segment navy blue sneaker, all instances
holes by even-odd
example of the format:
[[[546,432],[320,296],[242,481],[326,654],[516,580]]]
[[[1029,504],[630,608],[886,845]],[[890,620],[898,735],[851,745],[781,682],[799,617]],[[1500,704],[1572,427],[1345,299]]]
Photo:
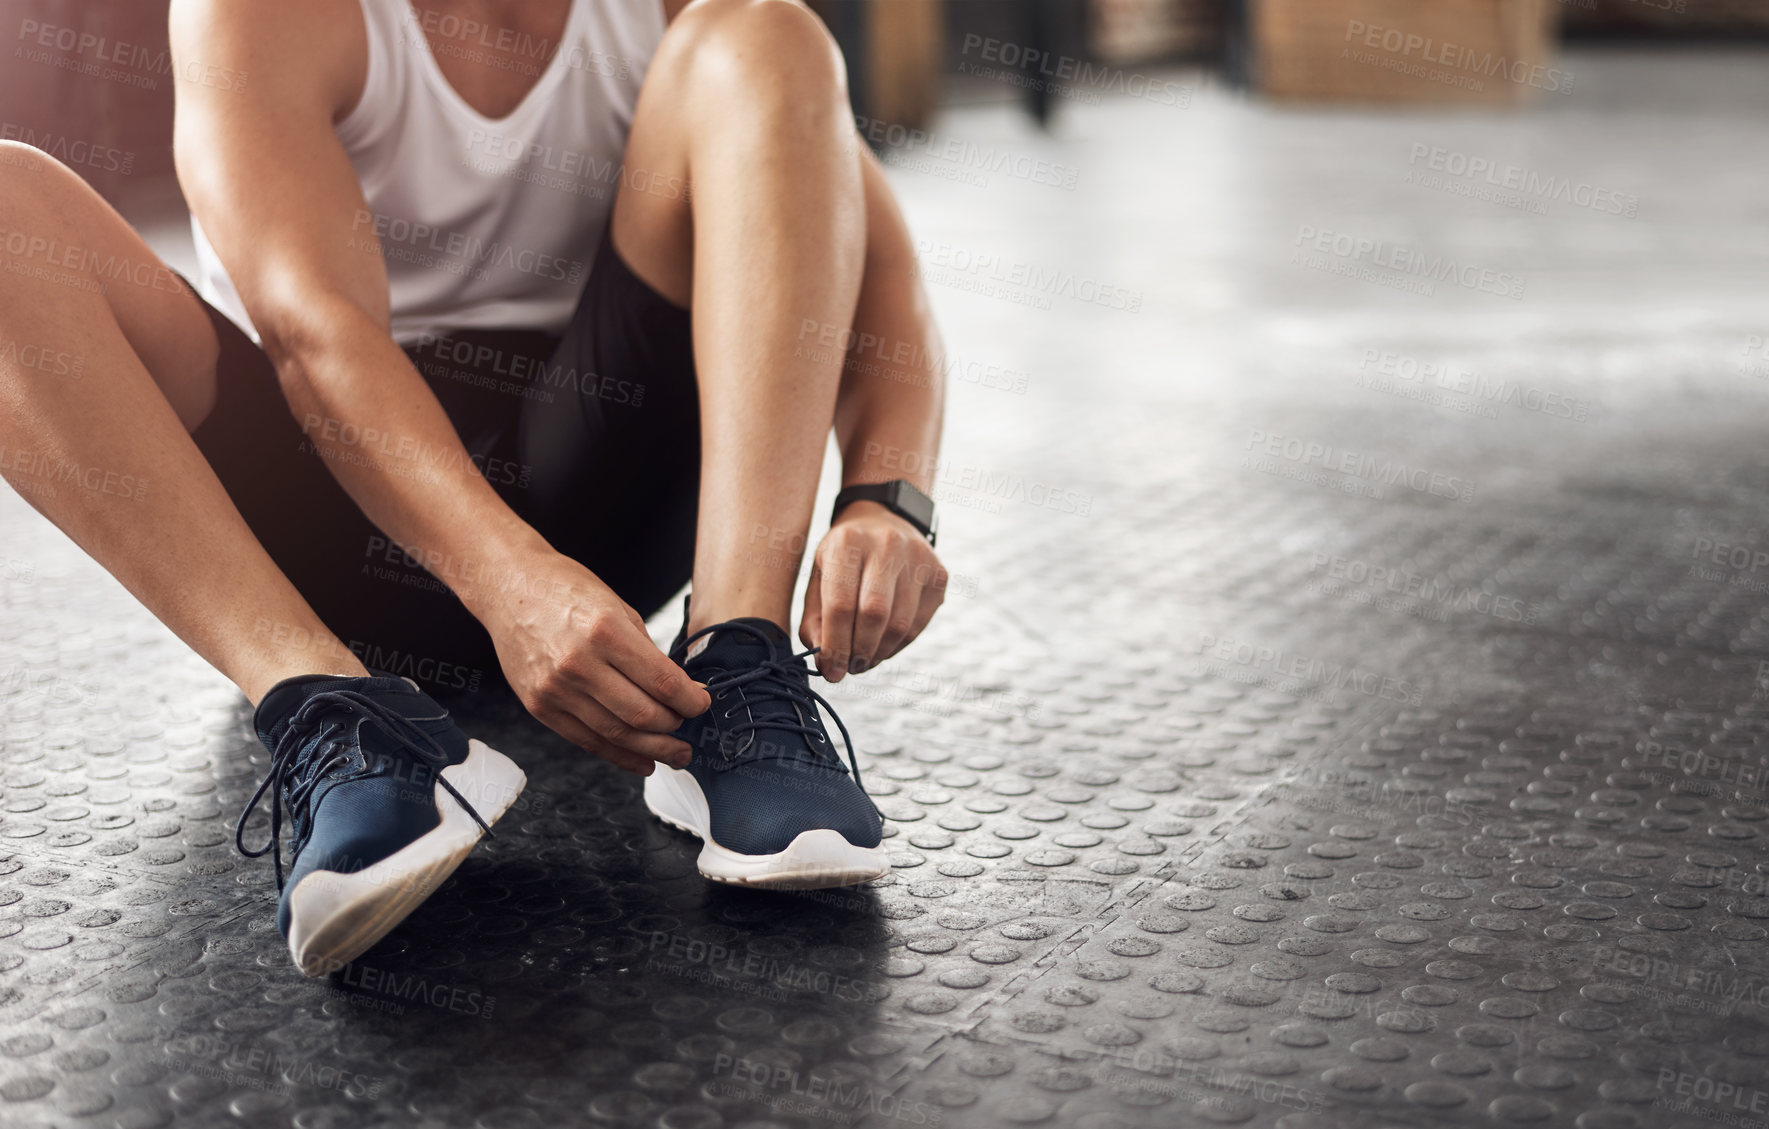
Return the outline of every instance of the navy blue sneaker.
[[[265,695],[254,716],[258,736],[272,755],[271,769],[240,816],[235,845],[249,858],[273,853],[280,895],[278,922],[296,965],[309,977],[333,973],[375,944],[417,908],[455,869],[525,788],[525,774],[504,755],[461,733],[441,706],[404,678],[312,675],[282,680]],[[267,793],[271,796],[270,838],[261,849],[245,846],[245,823]],[[280,837],[285,819],[290,827],[290,860],[286,874]]]
[[[830,705],[810,687],[805,652],[796,655],[784,630],[766,619],[744,617],[678,636],[669,656],[707,688],[713,702],[708,712],[689,720],[674,734],[691,745],[692,761],[685,771],[659,765],[645,783],[645,801],[654,815],[704,841],[697,868],[706,879],[735,885],[795,889],[843,886],[878,879],[890,871],[882,842],[882,817],[860,785],[847,730],[830,710],[847,746],[848,764],[837,755],[818,711]]]

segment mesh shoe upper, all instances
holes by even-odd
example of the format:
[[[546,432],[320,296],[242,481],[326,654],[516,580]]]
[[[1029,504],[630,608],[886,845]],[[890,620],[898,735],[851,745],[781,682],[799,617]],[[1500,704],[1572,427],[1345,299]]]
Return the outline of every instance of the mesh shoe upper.
[[[801,832],[821,828],[836,830],[857,847],[877,847],[883,838],[880,814],[834,748],[819,713],[820,696],[811,690],[804,656],[795,654],[783,629],[766,619],[746,618],[717,625],[692,639],[680,635],[670,654],[693,678],[706,684],[713,700],[710,711],[689,720],[675,733],[694,750],[689,770],[708,802],[711,837],[720,845],[743,854],[773,854],[785,849]]]
[[[255,719],[259,738],[272,753],[272,767],[240,818],[235,844],[250,857],[273,853],[282,896],[278,925],[288,934],[289,893],[304,876],[318,869],[350,874],[377,863],[439,826],[435,786],[454,791],[438,774],[443,768],[466,760],[469,742],[441,706],[402,678],[305,676],[278,683],[261,701]],[[271,803],[271,837],[263,848],[249,849],[244,843],[244,823],[268,793]],[[290,867],[285,875],[279,834],[285,818],[290,826]],[[468,803],[456,793],[456,800],[484,827]]]

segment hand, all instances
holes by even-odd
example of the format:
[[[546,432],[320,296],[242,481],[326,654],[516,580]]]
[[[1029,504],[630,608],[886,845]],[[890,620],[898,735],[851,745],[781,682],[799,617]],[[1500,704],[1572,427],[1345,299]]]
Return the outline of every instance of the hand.
[[[845,507],[819,545],[814,558],[799,635],[804,645],[822,647],[817,656],[818,670],[831,682],[840,681],[849,671],[860,673],[891,657],[919,635],[943,601],[949,576],[925,538],[905,520],[876,502],[859,501]]]
[[[503,671],[523,704],[539,721],[575,744],[625,770],[649,776],[656,761],[686,768],[692,752],[688,744],[669,735],[686,719],[710,709],[709,694],[653,644],[639,615],[579,562],[552,552],[527,570],[506,575],[480,618],[492,636]]]

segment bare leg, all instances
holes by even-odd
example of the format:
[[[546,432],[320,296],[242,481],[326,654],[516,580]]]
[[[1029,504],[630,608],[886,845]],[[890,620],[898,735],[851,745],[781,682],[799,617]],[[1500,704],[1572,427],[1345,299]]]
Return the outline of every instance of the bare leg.
[[[28,147],[0,143],[0,299],[0,473],[33,505],[110,572],[170,629],[241,688],[254,703],[279,679],[301,673],[366,674],[354,656],[337,642],[260,546],[188,434],[213,407],[217,340],[197,300],[108,205],[70,170]]]
[[[849,326],[853,321],[865,258],[866,220],[859,159],[839,54],[817,19],[792,0],[702,0],[673,24],[650,70],[637,109],[612,228],[615,247],[630,267],[668,299],[691,307],[704,434],[691,629],[738,616],[759,616],[786,626],[842,375],[841,353],[800,349],[802,324]],[[691,185],[687,201],[655,188],[673,176]]]

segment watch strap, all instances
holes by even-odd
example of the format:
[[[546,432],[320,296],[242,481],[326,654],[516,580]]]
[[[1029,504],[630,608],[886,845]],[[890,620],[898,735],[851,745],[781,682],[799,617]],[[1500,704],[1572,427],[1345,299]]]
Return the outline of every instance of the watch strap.
[[[936,541],[937,525],[933,500],[906,479],[881,483],[857,484],[843,488],[837,495],[831,515],[832,524],[846,506],[856,501],[870,501],[881,505],[901,517],[915,528],[933,545]]]

